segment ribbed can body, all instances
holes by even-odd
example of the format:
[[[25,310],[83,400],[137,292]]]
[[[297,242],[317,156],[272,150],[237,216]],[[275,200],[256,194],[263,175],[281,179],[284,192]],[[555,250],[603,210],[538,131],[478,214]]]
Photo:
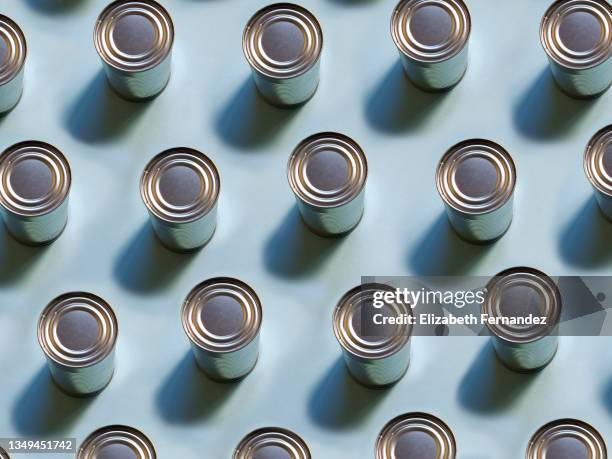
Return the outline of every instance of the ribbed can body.
[[[195,221],[189,222],[169,222],[162,220],[151,213],[150,214],[153,227],[157,236],[164,246],[171,250],[179,252],[186,252],[195,250],[203,246],[209,242],[215,232],[217,219],[217,204],[215,204],[208,213]]]
[[[68,367],[48,359],[50,371],[55,382],[62,390],[71,395],[80,396],[92,395],[104,389],[110,382],[114,373],[115,363],[115,352],[113,349],[104,359],[90,366],[78,367]]]
[[[303,201],[298,198],[298,206],[303,219],[307,226],[316,233],[323,236],[338,236],[346,233],[355,228],[360,221],[364,212],[365,200],[365,189],[364,189],[353,199],[347,203],[337,207],[318,207]]]
[[[192,343],[192,347],[197,364],[207,375],[213,379],[221,381],[229,381],[239,379],[247,375],[254,367],[257,361],[259,352],[259,335],[257,335],[250,343],[237,351],[221,353],[210,352]]]
[[[107,78],[112,88],[123,97],[130,100],[145,100],[156,96],[167,86],[171,73],[171,53],[167,57],[154,67],[143,71],[133,72],[128,72],[119,70],[105,63],[104,67]]]
[[[410,359],[410,342],[407,342],[402,349],[391,355],[383,358],[371,359],[359,357],[346,351],[343,352],[344,358],[349,371],[354,378],[363,385],[370,387],[380,387],[389,385],[394,383],[403,377],[409,367]]]
[[[253,77],[258,90],[265,99],[272,104],[281,107],[288,107],[298,105],[303,103],[310,99],[315,93],[318,87],[320,76],[320,58],[311,68],[304,73],[295,77],[289,78],[273,78],[260,73],[256,69],[252,69]]]
[[[46,214],[35,216],[23,216],[17,215],[6,209],[2,209],[4,221],[8,231],[18,240],[23,243],[29,245],[43,245],[51,242],[60,236],[66,226],[68,217],[68,197],[57,208]]]
[[[555,335],[547,335],[535,341],[524,343],[513,343],[494,336],[492,340],[496,353],[500,359],[506,366],[515,371],[524,372],[535,371],[542,368],[551,362],[556,353],[558,345],[558,337]]]
[[[442,91],[451,88],[460,82],[466,72],[468,64],[468,45],[466,43],[462,50],[454,56],[446,60],[439,62],[422,62],[415,60],[400,52],[401,60],[406,74],[412,83],[423,90],[430,91]]]
[[[549,59],[552,74],[557,84],[563,92],[572,97],[577,98],[586,98],[595,97],[606,91],[612,83],[612,59],[610,58],[604,62],[594,67],[582,69],[574,69],[562,66],[553,60]]]
[[[25,67],[22,67],[20,71],[9,81],[1,85],[0,86],[0,115],[9,111],[15,107],[20,100],[23,90],[23,84]]]
[[[594,195],[601,211],[608,220],[612,221],[612,197],[603,193],[595,188],[594,190]]]
[[[489,213],[477,214],[464,213],[446,205],[446,209],[449,220],[455,231],[465,240],[478,243],[492,241],[503,235],[508,229],[512,221],[513,215],[513,197],[511,196],[506,203],[497,209]]]

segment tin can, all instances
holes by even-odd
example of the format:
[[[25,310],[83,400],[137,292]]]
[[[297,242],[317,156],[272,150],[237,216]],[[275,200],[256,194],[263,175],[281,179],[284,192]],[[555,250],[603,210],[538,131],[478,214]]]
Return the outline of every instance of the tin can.
[[[393,384],[400,380],[407,371],[410,360],[410,339],[413,327],[407,318],[412,317],[412,310],[409,305],[395,301],[376,306],[376,297],[385,292],[395,292],[394,288],[385,284],[367,283],[356,287],[347,292],[338,303],[333,314],[333,326],[335,335],[343,351],[344,359],[350,374],[363,385],[371,387],[380,387]],[[404,323],[388,324],[389,318],[404,319]]]
[[[241,280],[225,277],[220,277],[207,280],[199,284],[189,293],[182,306],[181,316],[183,327],[191,343],[197,365],[213,380],[230,381],[245,377],[254,367],[258,359],[259,347],[259,334],[263,315],[261,302],[253,289]]]
[[[510,369],[521,372],[537,371],[550,363],[557,351],[558,341],[557,331],[561,313],[562,303],[560,291],[552,279],[537,269],[525,267],[514,267],[501,272],[487,283],[485,298],[482,307],[482,313],[496,322],[486,322],[496,353],[501,361]],[[527,320],[530,316],[538,319],[538,323],[531,323]],[[508,323],[503,320],[513,320],[517,323]]]
[[[463,0],[401,0],[394,9],[391,20],[391,34],[400,54],[401,61],[408,78],[418,87],[427,91],[438,91],[450,89],[462,80],[467,69],[468,61],[468,46],[471,29],[471,19],[469,11]]]
[[[243,51],[250,66],[258,90],[267,101],[276,106],[289,107],[304,103],[314,95],[319,83],[319,71],[323,40],[322,28],[315,16],[303,7],[289,3],[276,3],[268,6],[258,11],[248,22],[243,33]]]
[[[83,292],[72,292],[61,295],[49,303],[42,312],[38,324],[38,340],[47,359],[51,374],[56,384],[69,395],[82,396],[98,393],[108,385],[114,373],[114,363],[115,347],[118,331],[118,323],[114,312],[107,302],[94,294]]]
[[[297,146],[289,158],[287,171],[289,183],[296,197],[299,210],[306,225],[314,232],[322,236],[341,236],[355,228],[360,221],[364,211],[365,187],[368,170],[366,157],[360,146],[352,139],[342,134],[331,132],[323,132],[308,137]]]
[[[538,430],[529,442],[525,458],[530,459],[564,458],[587,459],[607,459],[607,448],[603,437],[594,427],[582,421],[573,419],[561,419],[549,423]]]
[[[64,155],[55,147],[46,143],[37,141],[28,141],[16,144],[5,150],[0,156],[0,205],[5,224],[9,232],[22,243],[30,245],[40,245],[50,243],[61,235],[67,223],[68,215],[68,197],[71,185],[71,172],[69,164]]]
[[[159,94],[166,86],[169,80],[171,71],[171,54],[174,38],[174,27],[171,17],[164,7],[152,0],[116,0],[107,6],[98,17],[94,31],[94,42],[97,51],[102,60],[107,78],[112,88],[124,98],[132,100],[142,100],[151,98]]]
[[[449,220],[458,235],[469,242],[480,243],[490,242],[499,238],[509,229],[513,215],[513,195],[516,182],[516,170],[514,162],[508,152],[501,146],[488,140],[480,139],[471,139],[456,144],[445,153],[437,167],[436,178],[437,189],[444,202]]]
[[[440,419],[430,414],[415,412],[417,413],[409,413],[398,416],[387,423],[378,436],[376,443],[376,459],[424,459],[428,458],[445,459],[455,459],[457,452],[455,437],[451,429]]]
[[[586,175],[594,190],[595,196],[602,213],[612,222],[612,125],[608,125],[596,133],[589,141],[585,151],[583,164]]]
[[[232,457],[234,459],[311,459],[311,453],[305,441],[295,433],[286,429],[274,427],[257,429],[250,433],[240,441]]]
[[[21,29],[14,21],[7,17],[0,14],[0,37],[2,46],[0,46],[0,115],[6,113],[16,106],[20,99],[23,89],[23,80],[25,63],[27,52],[27,48],[25,36]]]
[[[6,451],[1,447],[0,448],[0,459],[10,459],[10,457]]]
[[[220,189],[220,178],[216,166],[206,155],[194,149],[182,147],[168,149],[154,157],[145,167],[140,184],[141,196],[148,210],[154,230],[159,239],[168,249],[180,252],[190,251],[200,248],[210,241],[216,229],[218,200]]]
[[[543,16],[540,29],[540,39],[548,58],[553,76],[561,90],[571,97],[580,98],[594,97],[606,91],[612,82],[612,14],[612,7],[607,0],[558,0],[552,4]]]
[[[132,427],[121,425],[111,425],[99,429],[90,434],[81,445],[78,450],[76,457],[78,459],[156,459],[157,457],[153,444],[149,438],[142,432]]]

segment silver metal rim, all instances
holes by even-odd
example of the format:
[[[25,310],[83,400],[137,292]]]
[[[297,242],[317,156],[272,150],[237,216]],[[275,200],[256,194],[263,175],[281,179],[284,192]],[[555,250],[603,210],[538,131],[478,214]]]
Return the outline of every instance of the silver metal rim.
[[[526,456],[527,459],[545,459],[547,455],[547,450],[551,442],[560,438],[573,438],[584,443],[590,453],[589,456],[592,459],[607,459],[607,448],[604,440],[600,433],[592,426],[582,421],[573,419],[562,419],[548,423],[538,430],[531,439],[528,446]]]
[[[608,125],[599,131],[592,137],[588,143],[585,151],[583,164],[586,175],[593,187],[602,193],[612,197],[612,176],[607,173],[605,169],[603,159],[607,148],[612,148],[612,125]]]
[[[0,39],[4,39],[9,47],[9,56],[0,66],[0,85],[4,84],[12,80],[21,70],[24,66],[27,54],[27,45],[25,35],[19,26],[12,20],[6,16],[0,14]]]
[[[564,67],[574,69],[586,69],[594,67],[606,61],[612,54],[612,6],[605,0],[556,0],[549,8],[544,15],[540,27],[540,39],[543,47],[549,58]],[[564,46],[559,36],[559,28],[561,19],[568,14],[580,11],[584,11],[594,14],[600,21],[604,31],[604,36],[597,47],[587,52],[578,52],[571,50]]]
[[[28,217],[45,215],[53,211],[63,203],[69,194],[71,183],[71,170],[67,159],[58,148],[44,142],[36,141],[26,141],[15,144],[4,151],[0,156],[0,205],[15,215]],[[35,159],[46,163],[54,175],[52,189],[46,195],[36,199],[26,199],[18,195],[12,188],[10,181],[11,173],[15,165],[26,159]]]
[[[251,459],[258,450],[264,447],[272,446],[284,449],[290,455],[292,459],[311,459],[311,454],[307,445],[303,439],[293,432],[286,429],[275,427],[269,427],[256,430],[250,433],[242,439],[233,454],[233,459]]]
[[[513,160],[509,153],[500,145],[491,141],[483,139],[471,139],[459,143],[450,148],[442,157],[436,171],[436,181],[438,192],[446,204],[452,208],[462,213],[478,215],[492,212],[503,206],[512,196],[516,182],[516,168]],[[473,198],[461,193],[455,182],[455,175],[457,167],[462,161],[474,157],[480,157],[485,158],[495,165],[499,176],[498,185],[494,191],[487,196]]]
[[[181,312],[182,325],[191,342],[196,346],[208,352],[221,353],[235,352],[243,348],[253,341],[258,334],[261,327],[263,312],[260,300],[254,290],[247,284],[237,279],[226,277],[219,277],[206,280],[193,288],[184,301]],[[242,305],[245,316],[245,323],[243,329],[236,333],[228,336],[219,336],[209,331],[201,320],[201,308],[206,299],[216,296],[221,294],[230,296]]]
[[[132,449],[139,459],[156,459],[156,453],[152,442],[145,434],[134,428],[128,426],[118,425],[112,425],[98,429],[88,436],[79,448],[77,455],[77,459],[95,459],[97,456],[96,451],[102,447],[115,444],[120,444]]]

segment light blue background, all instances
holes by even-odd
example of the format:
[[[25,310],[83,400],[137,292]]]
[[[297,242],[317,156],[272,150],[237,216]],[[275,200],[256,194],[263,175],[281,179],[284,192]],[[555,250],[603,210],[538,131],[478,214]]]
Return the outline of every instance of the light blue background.
[[[0,9],[23,26],[29,42],[25,92],[19,106],[0,122],[0,148],[25,139],[46,140],[63,150],[71,161],[73,176],[69,225],[62,238],[46,249],[23,248],[0,231],[0,436],[67,435],[80,438],[105,424],[124,423],[141,429],[154,440],[160,459],[229,458],[237,442],[251,429],[274,424],[295,430],[308,442],[316,459],[372,459],[376,434],[394,415],[415,410],[431,412],[446,420],[456,433],[460,459],[515,459],[523,456],[528,439],[541,424],[560,417],[578,417],[596,425],[612,444],[612,338],[563,338],[557,357],[543,373],[531,376],[515,375],[499,366],[485,338],[414,338],[412,366],[403,381],[387,391],[363,389],[346,376],[331,326],[331,310],[343,292],[359,283],[361,275],[464,274],[491,275],[514,264],[537,267],[552,275],[608,273],[612,262],[612,227],[599,216],[581,165],[585,144],[594,132],[612,121],[611,92],[594,101],[572,101],[553,86],[538,38],[539,21],[549,2],[540,0],[468,0],[473,19],[469,69],[463,82],[447,95],[427,95],[404,81],[388,28],[393,0],[303,0],[321,20],[325,35],[321,85],[315,97],[302,108],[289,112],[268,107],[255,93],[241,48],[242,27],[264,0],[166,0],[177,30],[171,83],[161,96],[147,105],[124,102],[108,90],[92,42],[93,25],[105,1],[3,0]],[[211,383],[195,369],[179,319],[179,305],[195,283],[217,275],[236,276],[254,286],[265,308],[260,360],[253,374],[237,385]],[[66,398],[51,383],[35,335],[39,311],[56,295],[74,289],[95,291],[114,306],[120,321],[116,375],[109,388],[92,400]],[[289,153],[302,138],[320,130],[338,130],[356,139],[365,149],[370,166],[365,217],[358,228],[343,240],[325,240],[310,234],[299,221],[284,170]],[[477,136],[498,141],[512,153],[518,168],[514,224],[502,240],[489,247],[468,246],[450,232],[434,184],[434,171],[441,154],[454,142]],[[152,235],[137,187],[142,168],[154,154],[176,145],[200,148],[217,163],[222,179],[218,229],[210,245],[195,255],[174,255],[161,248]]]

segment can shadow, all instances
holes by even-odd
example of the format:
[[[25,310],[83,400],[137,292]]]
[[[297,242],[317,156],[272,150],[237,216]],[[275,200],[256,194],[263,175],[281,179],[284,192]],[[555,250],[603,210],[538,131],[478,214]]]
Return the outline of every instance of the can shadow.
[[[550,71],[547,66],[540,74],[531,86],[523,95],[514,109],[513,117],[514,125],[521,134],[528,138],[536,140],[544,140],[563,137],[569,135],[576,127],[577,122],[594,104],[594,100],[585,100],[573,99],[562,92],[558,87]]]
[[[332,430],[340,430],[355,427],[364,422],[373,410],[393,388],[378,389],[366,388],[354,380],[347,370],[343,357],[341,355],[323,377],[312,392],[308,401],[308,413],[313,422],[324,428]]]
[[[107,81],[104,71],[101,69],[80,94],[66,112],[64,116],[64,123],[68,131],[75,139],[88,143],[99,143],[114,140],[124,135],[149,106],[152,102],[134,102],[123,99],[111,88]]]
[[[365,116],[368,123],[375,129],[387,133],[396,134],[417,129],[425,123],[449,92],[426,92],[419,89],[412,84],[406,76],[400,61],[398,59],[383,77],[367,98],[365,108]]]
[[[205,421],[213,416],[231,396],[241,382],[232,382],[224,383],[216,382],[207,377],[198,367],[191,351],[188,351],[178,364],[167,377],[157,393],[155,400],[156,408],[165,421],[172,424],[187,424]]]
[[[560,254],[567,263],[580,267],[594,267],[606,265],[612,260],[612,224],[602,215],[594,196],[591,196],[584,204],[563,230],[560,238],[559,245]]]
[[[452,228],[444,210],[425,233],[421,241],[416,244],[416,248],[411,250],[408,256],[408,265],[414,273],[419,275],[438,276],[461,274],[468,274],[471,270],[495,243],[481,245],[469,243],[460,238]]]
[[[289,109],[276,107],[265,101],[258,91],[252,78],[249,76],[220,113],[216,120],[216,130],[221,139],[229,145],[241,150],[259,149],[271,143],[274,138],[284,129],[299,110],[301,106]]]
[[[120,254],[115,263],[113,274],[115,278],[123,287],[132,292],[145,294],[160,291],[172,284],[182,270],[186,268],[197,255],[197,252],[189,253],[175,253],[165,248],[158,240],[150,223],[146,221]]]
[[[283,219],[280,225],[267,240],[264,249],[264,263],[269,272],[284,278],[295,278],[304,277],[315,272],[343,242],[344,237],[332,238],[327,238],[316,235],[306,226],[301,217],[298,208],[295,204]]]
[[[22,436],[45,436],[64,433],[70,430],[91,403],[95,397],[72,397],[67,395],[58,388],[53,381],[47,366],[45,365],[38,372],[23,392],[19,395],[12,408],[12,419],[15,430]]]
[[[490,339],[482,348],[460,383],[458,391],[458,397],[461,404],[464,408],[472,412],[485,415],[499,413],[517,401],[526,390],[538,377],[539,373],[519,373],[510,370],[501,363],[497,357]]]
[[[26,0],[26,3],[32,8],[46,14],[55,14],[68,13],[84,6],[90,2],[87,0]]]
[[[36,247],[27,246],[20,243],[11,236],[5,228],[4,225],[0,225],[0,286],[10,284],[16,282],[28,272],[35,264],[49,247],[49,245]]]

